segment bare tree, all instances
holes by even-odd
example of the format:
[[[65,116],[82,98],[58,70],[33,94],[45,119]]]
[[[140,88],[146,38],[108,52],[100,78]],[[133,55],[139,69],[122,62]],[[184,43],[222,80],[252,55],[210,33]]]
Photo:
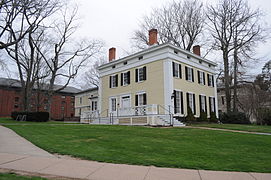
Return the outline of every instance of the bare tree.
[[[77,29],[76,22],[77,8],[75,8],[70,14],[67,9],[61,12],[63,19],[58,23],[54,24],[54,28],[51,31],[50,37],[52,38],[50,43],[51,49],[49,54],[45,55],[41,53],[43,58],[48,66],[50,73],[49,83],[48,90],[48,110],[50,113],[51,109],[52,98],[53,94],[62,90],[67,87],[71,80],[74,79],[83,66],[87,64],[91,59],[93,57],[99,52],[103,45],[102,41],[94,40],[85,40],[77,41],[72,38]],[[61,79],[64,84],[56,89],[55,83],[57,79]]]
[[[255,46],[258,42],[262,41],[264,36],[262,33],[263,29],[260,25],[259,19],[261,16],[260,10],[251,10],[246,1],[242,0],[221,0],[218,4],[214,6],[210,5],[207,9],[207,17],[209,21],[209,29],[214,39],[214,47],[222,51],[223,55],[224,75],[227,112],[231,111],[231,93],[230,86],[231,82],[230,71],[230,65],[231,57],[232,55],[234,60],[233,63],[234,91],[234,110],[238,109],[237,108],[237,89],[236,91],[237,81],[238,65],[242,65],[244,61],[241,61],[241,57],[250,58],[249,54],[254,50]]]
[[[84,75],[85,82],[86,82],[84,86],[87,87],[99,87],[99,80],[100,76],[98,71],[97,68],[103,64],[107,63],[105,62],[107,61],[103,59],[101,60],[96,60],[95,62],[92,66]]]
[[[172,2],[166,5],[161,8],[153,9],[149,16],[143,17],[143,21],[141,22],[139,30],[136,30],[132,39],[134,44],[137,48],[141,49],[145,48],[148,43],[148,30],[154,28],[158,30],[159,36],[159,43],[164,43],[168,42],[172,43],[177,46],[187,50],[190,50],[192,46],[197,40],[203,31],[204,21],[204,17],[203,4],[198,0],[186,0],[184,1]]]
[[[59,3],[58,0],[1,0],[0,3],[0,49],[4,49],[17,43],[21,40],[27,35],[29,31],[33,31],[33,29],[43,21],[43,19],[47,17],[57,8]]]

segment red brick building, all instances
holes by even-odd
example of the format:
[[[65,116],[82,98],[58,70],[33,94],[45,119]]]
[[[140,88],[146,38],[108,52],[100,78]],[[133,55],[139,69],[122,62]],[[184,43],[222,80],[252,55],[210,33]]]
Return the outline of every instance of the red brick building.
[[[12,111],[22,111],[22,103],[21,86],[19,81],[12,79],[0,78],[0,117],[10,117]],[[68,86],[60,92],[54,95],[52,99],[51,110],[51,115],[52,119],[59,120],[73,118],[75,113],[75,107],[74,109],[75,101],[75,93],[78,93],[80,90],[76,88]],[[48,111],[48,99],[45,91],[38,91],[34,89],[30,105],[31,111]]]

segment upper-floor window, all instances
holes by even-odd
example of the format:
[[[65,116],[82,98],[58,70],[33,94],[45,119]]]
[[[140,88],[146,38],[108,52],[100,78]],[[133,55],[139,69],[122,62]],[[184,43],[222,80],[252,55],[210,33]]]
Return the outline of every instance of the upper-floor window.
[[[193,68],[187,67],[185,67],[186,79],[187,80],[191,82],[194,82],[194,72]]]
[[[181,64],[180,64],[173,62],[172,62],[173,76],[173,77],[182,78],[182,75]]]
[[[204,85],[205,85],[205,73],[201,71],[197,71],[198,73],[198,83]]]
[[[214,76],[210,74],[207,74],[208,84],[208,86],[210,86],[214,87]]]
[[[67,98],[65,96],[61,96],[62,100],[63,99]]]
[[[121,73],[121,85],[124,86],[131,84],[130,83],[130,71],[123,73]]]
[[[146,66],[136,69],[135,74],[136,78],[136,82],[140,82],[146,80]]]
[[[118,75],[117,74],[115,75],[110,76],[110,83],[109,81],[110,88],[113,88],[118,86]]]
[[[15,97],[15,102],[18,102],[19,101],[19,97]]]
[[[191,93],[187,93],[187,109],[189,107],[194,115],[195,113],[196,115],[196,111],[195,98],[195,94]]]

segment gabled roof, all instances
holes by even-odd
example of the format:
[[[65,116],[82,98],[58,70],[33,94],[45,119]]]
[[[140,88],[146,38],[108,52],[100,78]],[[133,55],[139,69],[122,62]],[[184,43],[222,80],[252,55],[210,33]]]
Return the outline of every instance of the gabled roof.
[[[142,56],[151,52],[156,51],[163,48],[168,47],[175,49],[179,51],[184,54],[199,60],[201,60],[214,66],[217,66],[217,63],[214,62],[206,59],[191,52],[183,49],[179,47],[173,45],[169,43],[163,43],[165,44],[158,45],[154,45],[150,46],[150,47],[138,52],[120,59],[109,62],[98,67],[98,70],[100,70],[107,67],[123,62],[128,60],[131,59],[135,58],[139,56]]]
[[[0,78],[0,86],[5,87],[20,88],[22,87],[20,81],[15,79],[5,78]],[[65,93],[69,93],[74,94],[80,92],[81,90],[74,87],[68,86],[67,87],[60,91],[61,92]],[[60,88],[62,86],[60,85],[55,85],[54,88],[56,90]],[[37,89],[37,86],[35,86],[34,89]],[[47,88],[43,88],[44,91]],[[48,87],[48,84],[45,85]]]

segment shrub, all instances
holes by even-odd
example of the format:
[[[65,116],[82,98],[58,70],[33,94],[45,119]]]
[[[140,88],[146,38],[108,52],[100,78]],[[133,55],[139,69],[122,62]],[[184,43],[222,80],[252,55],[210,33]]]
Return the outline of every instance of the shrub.
[[[207,122],[208,121],[207,114],[206,112],[202,111],[200,113],[200,117],[196,120],[199,122]]]
[[[209,122],[216,123],[218,122],[218,120],[216,116],[216,113],[215,112],[211,112],[210,115]]]
[[[195,122],[196,120],[196,118],[195,118],[193,113],[190,107],[188,107],[188,113],[185,119],[186,122]]]
[[[224,123],[239,124],[251,124],[251,123],[245,113],[239,112],[231,112],[227,113],[223,113],[221,116],[221,122]]]
[[[271,125],[271,109],[267,108],[260,108],[258,111],[259,121],[260,119],[260,124],[269,125]]]
[[[23,115],[21,116],[25,115],[26,117],[25,121],[26,119],[26,121],[39,122],[45,122],[49,120],[49,113],[47,112],[13,112],[12,111],[11,116],[15,121],[18,115]]]

